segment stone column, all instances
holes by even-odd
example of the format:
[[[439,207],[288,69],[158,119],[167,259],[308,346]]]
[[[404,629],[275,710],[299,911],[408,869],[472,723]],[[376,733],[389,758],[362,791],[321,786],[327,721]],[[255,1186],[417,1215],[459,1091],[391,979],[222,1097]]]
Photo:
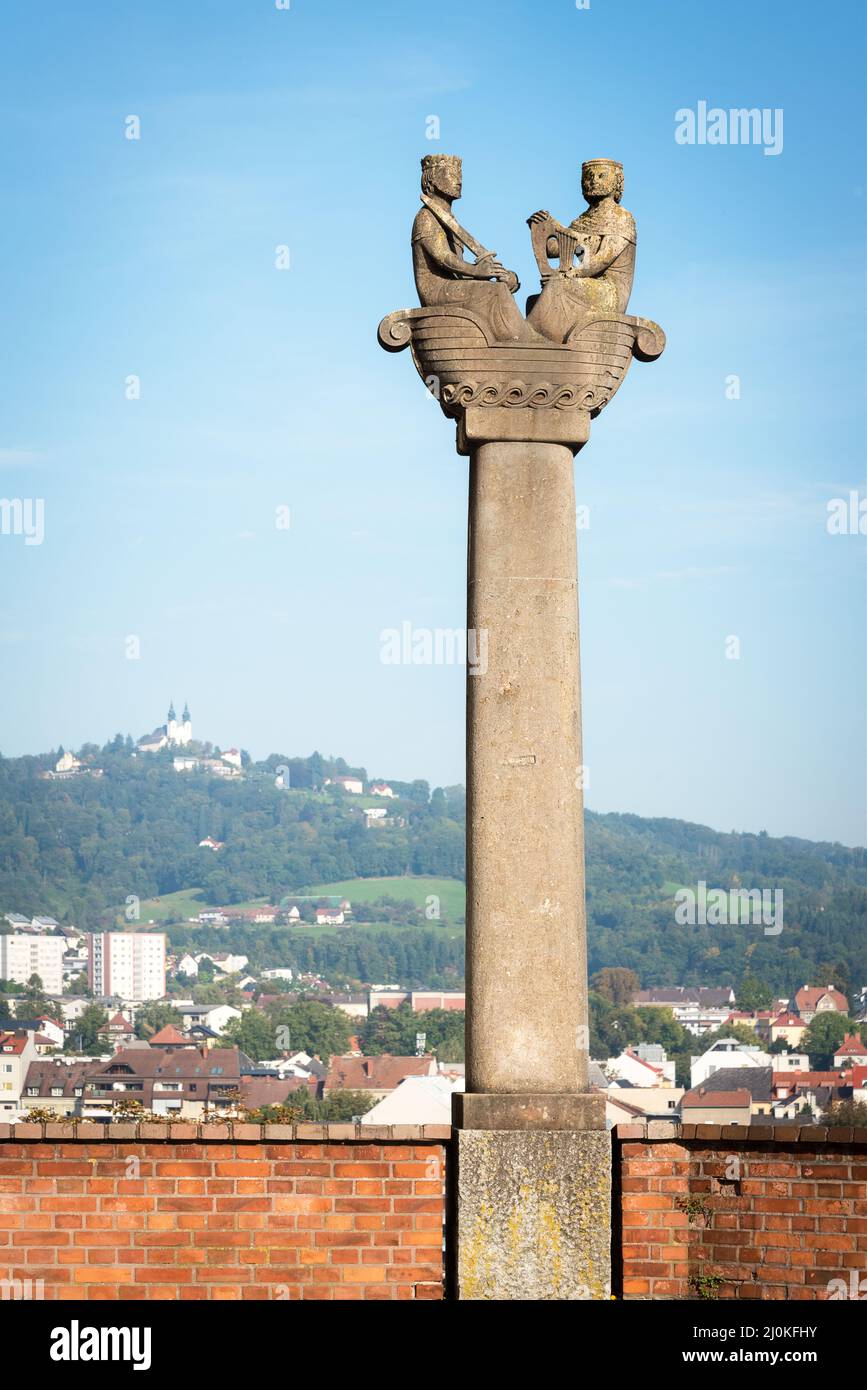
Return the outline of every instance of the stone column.
[[[599,303],[566,336],[549,339],[523,324],[500,283],[461,289],[461,303],[439,289],[433,269],[442,260],[450,277],[461,273],[461,263],[446,251],[441,227],[471,245],[447,208],[426,195],[412,237],[421,308],[390,313],[379,326],[379,341],[391,353],[411,346],[415,367],[457,427],[457,450],[470,458],[468,573],[467,814],[467,1089],[453,1098],[457,1162],[453,1166],[449,1252],[453,1293],[462,1300],[604,1299],[610,1292],[610,1146],[603,1093],[589,1090],[576,531],[572,456],[588,441],[591,419],[607,406],[634,357],[652,361],[665,347],[661,328]],[[442,178],[444,201],[459,194],[459,178]],[[630,228],[623,224],[624,258],[633,254]]]
[[[587,1088],[587,1023],[576,529],[572,450],[564,444],[507,442],[479,444],[470,461],[467,624],[476,664],[467,666],[467,1091],[496,1098],[571,1095]]]

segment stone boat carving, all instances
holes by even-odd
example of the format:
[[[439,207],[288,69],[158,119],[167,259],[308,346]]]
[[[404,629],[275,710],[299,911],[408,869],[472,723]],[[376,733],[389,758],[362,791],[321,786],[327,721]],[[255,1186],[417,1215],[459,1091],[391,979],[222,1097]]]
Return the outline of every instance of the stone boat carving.
[[[618,390],[633,357],[648,362],[660,356],[666,343],[662,328],[650,320],[613,313],[576,326],[561,345],[539,335],[519,341],[496,341],[481,315],[461,306],[444,305],[398,310],[384,317],[377,334],[382,347],[395,353],[409,346],[418,372],[447,415],[454,418],[470,405],[581,410],[595,418]]]

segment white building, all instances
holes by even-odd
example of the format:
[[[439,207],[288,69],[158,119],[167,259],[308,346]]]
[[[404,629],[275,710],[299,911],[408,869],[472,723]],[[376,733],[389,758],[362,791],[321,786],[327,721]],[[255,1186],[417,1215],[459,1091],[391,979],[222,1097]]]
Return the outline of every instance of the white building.
[[[113,997],[140,1002],[164,998],[166,991],[166,937],[164,933],[131,933],[117,932],[89,934],[88,983],[96,996]]]
[[[177,717],[172,700],[168,711],[166,724],[155,729],[153,733],[142,737],[138,742],[138,750],[144,752],[155,752],[167,746],[174,747],[183,747],[192,742],[192,727],[189,708],[185,705],[180,721]]]
[[[711,1075],[722,1069],[751,1067],[762,1068],[774,1065],[775,1059],[761,1048],[729,1038],[716,1040],[705,1053],[699,1056],[692,1056],[690,1072],[691,1089],[695,1089],[703,1085]]]
[[[44,991],[48,994],[62,994],[63,984],[63,960],[67,945],[65,938],[12,933],[0,935],[0,977],[25,986],[34,974],[41,980]]]
[[[342,775],[338,776],[333,779],[326,779],[325,786],[333,782],[333,784],[343,788],[347,793],[356,794],[363,794],[363,784],[362,780],[356,777]]]
[[[34,1033],[28,1031],[21,1034],[7,1033],[0,1029],[0,1120],[13,1123],[19,1116],[19,1105],[27,1072],[31,1063],[37,1056]]]
[[[464,1079],[436,1076],[410,1076],[403,1079],[393,1091],[378,1102],[360,1118],[361,1125],[406,1124],[451,1124],[451,1098],[454,1093],[464,1091]]]
[[[216,1034],[221,1034],[231,1020],[242,1017],[241,1010],[229,1005],[191,1005],[175,1002],[175,1006],[181,1014],[184,1030],[200,1025],[207,1027]]]
[[[618,1058],[609,1058],[605,1065],[605,1071],[610,1080],[621,1080],[629,1082],[632,1086],[644,1089],[675,1086],[676,1062],[668,1060],[663,1047],[640,1044],[636,1049],[627,1048]],[[650,1055],[641,1056],[642,1051]]]

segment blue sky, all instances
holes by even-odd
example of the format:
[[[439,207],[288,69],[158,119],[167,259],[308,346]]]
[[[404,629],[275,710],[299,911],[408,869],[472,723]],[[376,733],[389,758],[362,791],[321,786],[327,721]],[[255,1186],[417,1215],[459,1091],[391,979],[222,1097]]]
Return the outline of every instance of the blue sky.
[[[692,0],[553,0],[424,4],[251,0],[151,0],[141,5],[6,2],[0,20],[0,494],[45,500],[45,542],[1,535],[2,751],[8,755],[147,731],[188,698],[197,735],[253,752],[339,753],[375,774],[447,784],[463,779],[463,673],[461,668],[383,665],[379,633],[394,626],[459,628],[464,622],[466,465],[406,356],[387,357],[375,343],[382,315],[414,301],[409,245],[421,154],[439,150],[464,156],[461,221],[522,276],[521,300],[536,287],[526,217],[539,206],[568,221],[580,211],[579,161],[606,154],[625,163],[624,201],[638,222],[637,276],[629,310],[661,322],[669,344],[659,363],[636,366],[576,461],[577,494],[591,518],[580,538],[585,745],[591,807],[863,844],[865,840],[865,537],[827,534],[827,501],[867,487],[864,475],[864,5],[859,1],[699,4]],[[784,150],[676,143],[676,111],[711,106],[783,109]],[[128,116],[140,117],[141,139],[124,138]],[[740,638],[740,660],[725,659],[726,637]],[[275,527],[276,507],[291,508],[290,529]],[[124,397],[130,375],[141,378],[140,400]],[[290,269],[274,267],[279,245],[290,247]],[[429,116],[440,118],[440,140],[426,139]],[[740,377],[740,399],[726,399],[729,376]],[[139,638],[140,659],[127,659],[128,636]]]

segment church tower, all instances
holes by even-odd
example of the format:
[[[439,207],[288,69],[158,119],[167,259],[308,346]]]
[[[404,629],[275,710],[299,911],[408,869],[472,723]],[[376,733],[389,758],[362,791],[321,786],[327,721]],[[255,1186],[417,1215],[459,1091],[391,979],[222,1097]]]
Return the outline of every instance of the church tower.
[[[168,744],[172,745],[178,742],[178,727],[175,709],[171,700],[167,716],[166,733]]]
[[[192,740],[192,729],[191,718],[187,701],[185,704],[182,715],[182,724],[179,733],[179,740],[184,745],[189,744]]]

